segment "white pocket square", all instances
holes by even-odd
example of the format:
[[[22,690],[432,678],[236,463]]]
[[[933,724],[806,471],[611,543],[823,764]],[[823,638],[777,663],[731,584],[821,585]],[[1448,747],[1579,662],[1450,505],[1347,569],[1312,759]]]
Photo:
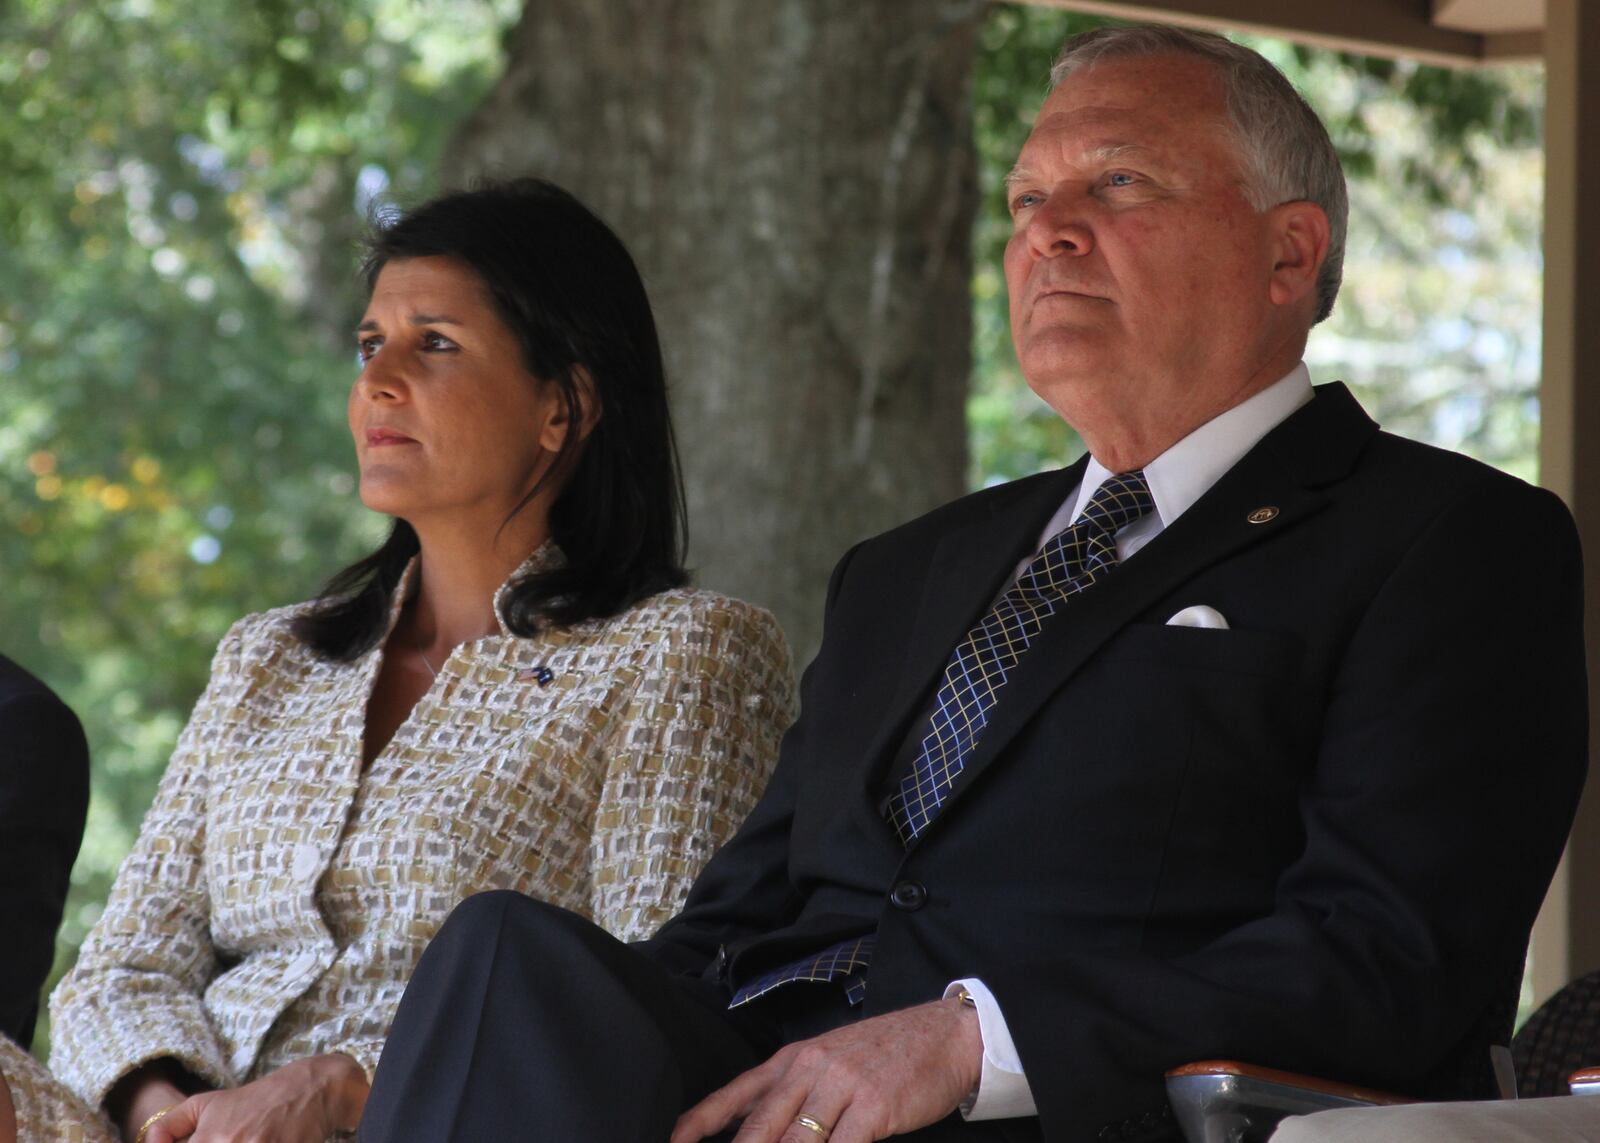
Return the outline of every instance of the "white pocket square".
[[[1168,619],[1166,625],[1210,629],[1228,629],[1229,625],[1225,618],[1216,609],[1203,605],[1192,605],[1181,610]]]

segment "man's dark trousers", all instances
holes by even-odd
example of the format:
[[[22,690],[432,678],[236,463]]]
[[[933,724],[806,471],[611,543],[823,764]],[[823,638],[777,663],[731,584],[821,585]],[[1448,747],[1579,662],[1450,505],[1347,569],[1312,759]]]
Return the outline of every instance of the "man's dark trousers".
[[[424,955],[394,1026],[361,1126],[362,1143],[397,1141],[537,1140],[541,1143],[664,1143],[681,1112],[740,1073],[766,1060],[782,1043],[814,1036],[855,1018],[837,984],[800,984],[730,1013],[725,985],[674,975],[573,913],[510,891],[471,897],[454,912]],[[904,1137],[922,1143],[976,1143],[1007,1138],[997,1128],[951,1121]]]

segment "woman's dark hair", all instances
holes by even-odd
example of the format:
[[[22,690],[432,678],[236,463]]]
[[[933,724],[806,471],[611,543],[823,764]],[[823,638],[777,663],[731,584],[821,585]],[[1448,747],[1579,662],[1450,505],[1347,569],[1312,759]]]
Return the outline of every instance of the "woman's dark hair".
[[[585,438],[571,431],[540,484],[554,478],[565,482],[550,512],[551,537],[566,556],[564,566],[532,574],[512,586],[504,611],[511,632],[527,637],[545,623],[562,625],[615,614],[648,595],[686,583],[683,492],[657,332],[640,275],[620,239],[572,195],[544,180],[527,178],[489,184],[436,198],[373,231],[362,268],[370,292],[387,263],[421,257],[448,257],[470,268],[483,283],[501,320],[519,338],[526,367],[537,378],[560,386],[571,426],[582,424],[580,389],[586,371],[599,418]],[[349,661],[373,647],[383,635],[390,598],[419,544],[412,526],[398,519],[382,547],[331,578],[315,606],[296,620],[294,633],[326,658]],[[539,491],[538,486],[513,509],[512,517]]]

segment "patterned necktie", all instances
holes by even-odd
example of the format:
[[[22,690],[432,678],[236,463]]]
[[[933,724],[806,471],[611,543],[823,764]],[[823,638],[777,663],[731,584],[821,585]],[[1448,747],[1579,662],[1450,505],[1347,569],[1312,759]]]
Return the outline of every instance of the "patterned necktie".
[[[888,816],[904,844],[909,845],[936,816],[986,726],[997,695],[1047,619],[1066,599],[1088,587],[1117,563],[1115,533],[1152,510],[1153,503],[1142,471],[1110,476],[1095,493],[1076,522],[1050,539],[1013,585],[965,637],[947,666],[918,755],[889,803]]]
[[[939,811],[983,731],[997,695],[1047,619],[1065,600],[1092,584],[1117,563],[1115,536],[1119,530],[1150,512],[1154,505],[1143,472],[1136,471],[1107,478],[1072,525],[1051,538],[1010,588],[958,645],[945,671],[917,757],[888,804],[888,816],[905,846],[911,843]],[[736,1007],[794,980],[826,981],[849,976],[845,995],[853,1006],[861,1001],[876,936],[875,932],[843,941],[751,980],[736,992],[729,1007]]]

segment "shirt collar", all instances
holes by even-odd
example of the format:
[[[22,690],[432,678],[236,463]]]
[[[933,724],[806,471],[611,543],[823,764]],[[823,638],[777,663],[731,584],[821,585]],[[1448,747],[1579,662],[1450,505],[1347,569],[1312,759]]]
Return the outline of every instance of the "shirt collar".
[[[1313,398],[1308,367],[1302,361],[1282,379],[1200,426],[1143,467],[1160,525],[1165,530],[1223,475],[1275,427]],[[1077,520],[1098,488],[1113,474],[1091,455],[1082,479],[1070,520]]]

